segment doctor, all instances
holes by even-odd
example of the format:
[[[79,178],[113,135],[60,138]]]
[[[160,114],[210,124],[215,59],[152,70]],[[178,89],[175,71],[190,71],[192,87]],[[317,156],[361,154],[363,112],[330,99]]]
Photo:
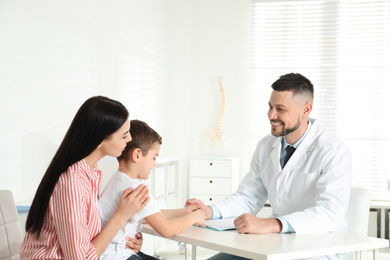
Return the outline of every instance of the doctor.
[[[342,233],[347,231],[346,215],[349,199],[352,179],[351,166],[351,154],[347,146],[334,136],[321,128],[317,120],[309,118],[312,108],[314,91],[312,83],[306,78],[299,74],[291,73],[282,76],[272,84],[272,91],[269,103],[268,115],[271,126],[271,133],[260,140],[253,155],[249,171],[242,181],[237,191],[225,199],[210,206],[206,206],[202,201],[195,199],[188,199],[187,205],[196,204],[206,212],[206,219],[214,219],[232,217],[237,217],[234,222],[237,229],[240,233],[252,233],[256,234],[275,233],[307,233],[337,231]],[[259,218],[255,216],[268,200],[272,208],[272,218]],[[219,253],[209,259],[245,259],[240,257]],[[329,256],[315,259],[342,259],[343,255]]]

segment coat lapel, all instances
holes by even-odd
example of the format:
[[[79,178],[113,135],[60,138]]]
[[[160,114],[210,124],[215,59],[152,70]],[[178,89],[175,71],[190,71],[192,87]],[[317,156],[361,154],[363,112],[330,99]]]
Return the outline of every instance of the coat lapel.
[[[323,130],[320,130],[317,120],[313,120],[311,128],[307,135],[302,142],[298,147],[286,165],[283,170],[288,170],[288,172],[294,171],[297,168],[304,164],[306,160],[308,155],[309,155],[316,144],[318,139],[318,137]]]
[[[274,167],[274,169],[278,169],[279,173],[282,169],[280,163],[280,158],[281,140],[283,139],[279,138],[276,138],[273,144],[271,153],[270,154],[271,159]]]

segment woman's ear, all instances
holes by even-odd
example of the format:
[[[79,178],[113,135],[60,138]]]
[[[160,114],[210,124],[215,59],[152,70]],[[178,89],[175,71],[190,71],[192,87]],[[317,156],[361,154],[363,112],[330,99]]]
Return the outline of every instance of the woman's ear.
[[[142,154],[142,153],[141,149],[137,148],[135,148],[131,153],[131,158],[134,162],[138,162],[138,161],[140,158]]]

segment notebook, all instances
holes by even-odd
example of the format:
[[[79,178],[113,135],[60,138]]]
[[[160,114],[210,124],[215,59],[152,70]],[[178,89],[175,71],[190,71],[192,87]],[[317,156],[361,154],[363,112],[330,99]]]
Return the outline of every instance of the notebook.
[[[199,227],[211,229],[219,231],[230,230],[235,229],[234,223],[234,219],[236,218],[225,218],[223,219],[207,220]]]

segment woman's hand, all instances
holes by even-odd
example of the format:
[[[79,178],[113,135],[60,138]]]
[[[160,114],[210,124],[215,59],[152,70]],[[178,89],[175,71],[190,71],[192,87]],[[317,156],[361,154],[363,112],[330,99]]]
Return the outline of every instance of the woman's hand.
[[[134,190],[131,188],[125,190],[122,195],[117,206],[115,214],[117,214],[122,218],[123,223],[134,216],[137,213],[148,203],[150,199],[149,195],[149,191],[146,185],[141,184]]]
[[[136,235],[136,238],[129,238],[131,237],[125,238],[129,241],[127,242],[126,243],[126,247],[132,250],[133,252],[138,253],[141,249],[143,242],[143,238],[142,233],[138,232]]]
[[[137,213],[149,202],[150,198],[148,197],[149,191],[145,185],[142,184],[134,190],[130,188],[124,191],[120,199],[115,212],[108,223],[101,231],[92,241],[96,249],[98,256],[100,256],[117,233],[122,226],[131,218]],[[128,247],[139,251],[142,245],[142,235],[141,237],[141,241],[137,240],[133,241],[133,245],[128,245]]]

